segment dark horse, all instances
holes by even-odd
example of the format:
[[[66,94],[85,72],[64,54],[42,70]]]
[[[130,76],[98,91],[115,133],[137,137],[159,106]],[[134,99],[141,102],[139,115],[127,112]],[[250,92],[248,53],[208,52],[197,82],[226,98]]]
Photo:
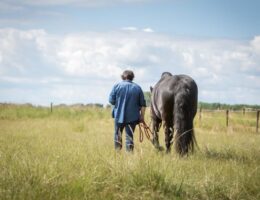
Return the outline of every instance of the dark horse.
[[[167,150],[165,151],[169,152],[171,147],[173,137],[174,135],[174,142],[176,151],[181,155],[188,154],[189,151],[193,151],[194,147],[195,139],[193,127],[193,120],[196,114],[197,110],[197,105],[198,91],[197,86],[194,80],[190,77],[186,75],[173,75],[168,72],[164,72],[161,77],[159,81],[151,90],[151,115],[153,127],[153,143],[156,148],[160,148],[158,137],[158,133],[162,123],[164,127],[165,131],[165,142]]]

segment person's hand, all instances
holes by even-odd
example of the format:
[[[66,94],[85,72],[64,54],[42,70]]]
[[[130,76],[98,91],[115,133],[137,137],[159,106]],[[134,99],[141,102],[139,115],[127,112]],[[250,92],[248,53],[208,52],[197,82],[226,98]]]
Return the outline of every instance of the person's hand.
[[[142,123],[144,122],[144,116],[141,115],[139,119],[139,122]]]

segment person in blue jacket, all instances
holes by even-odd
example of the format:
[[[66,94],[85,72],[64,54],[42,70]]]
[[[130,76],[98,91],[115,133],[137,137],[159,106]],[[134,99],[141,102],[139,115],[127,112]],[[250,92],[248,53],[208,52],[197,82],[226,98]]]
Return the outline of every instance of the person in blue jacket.
[[[125,127],[126,137],[126,150],[131,152],[134,148],[133,135],[136,126],[139,122],[144,120],[144,116],[145,112],[146,102],[144,98],[144,94],[140,86],[133,82],[134,76],[133,71],[129,70],[125,70],[121,76],[122,81],[114,86],[109,96],[109,102],[114,106],[112,112],[112,116],[115,122],[115,128],[114,139],[115,149],[122,150],[122,133]]]

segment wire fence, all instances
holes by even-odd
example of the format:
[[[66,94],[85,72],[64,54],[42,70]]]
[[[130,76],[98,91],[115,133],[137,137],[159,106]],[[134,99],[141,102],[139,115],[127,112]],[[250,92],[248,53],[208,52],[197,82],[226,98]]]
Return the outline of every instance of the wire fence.
[[[259,124],[260,110],[248,110],[244,109],[240,110],[209,110],[200,108],[197,113],[196,117],[195,121],[196,120],[200,127],[209,128],[216,127],[221,128],[225,128],[232,127],[233,129],[259,133],[260,132],[259,128]],[[50,111],[53,112],[53,103],[50,103]]]
[[[240,129],[247,130],[247,131],[259,133],[259,120],[260,110],[252,111],[246,111],[245,109],[241,110],[207,110],[199,109],[197,115],[196,119],[199,124],[199,126],[206,127],[207,127],[207,123],[210,126],[218,125],[219,127],[226,128],[231,127],[236,129]]]

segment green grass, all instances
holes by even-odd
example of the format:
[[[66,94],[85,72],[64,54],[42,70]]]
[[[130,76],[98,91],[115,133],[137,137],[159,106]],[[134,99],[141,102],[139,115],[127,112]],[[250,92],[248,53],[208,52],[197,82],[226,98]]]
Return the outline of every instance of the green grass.
[[[195,130],[199,148],[194,154],[187,157],[181,158],[173,152],[166,154],[162,152],[157,152],[146,139],[142,144],[138,142],[138,129],[135,134],[135,148],[134,153],[128,153],[124,150],[120,152],[115,152],[113,146],[113,122],[109,109],[93,108],[55,108],[51,114],[48,108],[36,108],[28,106],[9,106],[0,106],[0,199],[147,199],[260,199],[260,134],[255,134],[255,115],[247,114],[243,116],[238,113],[231,113],[229,128],[225,127],[225,113],[203,113],[201,121],[196,117],[195,122]],[[164,134],[160,132],[160,141],[164,146]]]

